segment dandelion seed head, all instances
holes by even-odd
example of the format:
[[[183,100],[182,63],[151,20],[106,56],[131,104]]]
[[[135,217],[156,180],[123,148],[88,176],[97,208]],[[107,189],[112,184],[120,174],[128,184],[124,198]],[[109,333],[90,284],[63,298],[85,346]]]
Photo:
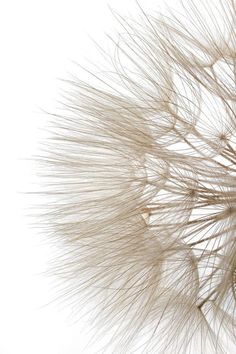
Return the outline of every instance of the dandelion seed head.
[[[66,288],[65,298],[72,299],[78,309],[92,303],[97,336],[113,332],[103,352],[126,353],[196,353],[196,347],[199,353],[227,353],[227,341],[235,341],[236,292],[235,287],[236,246],[235,237],[236,221],[236,122],[235,97],[236,53],[236,4],[234,0],[226,1],[218,0],[217,5],[202,3],[202,9],[193,1],[183,2],[184,16],[172,13],[170,17],[162,15],[147,15],[140,6],[142,20],[136,21],[118,16],[118,21],[123,30],[118,42],[113,41],[115,48],[113,58],[104,54],[112,69],[99,74],[88,71],[98,85],[87,83],[75,77],[67,82],[69,86],[62,113],[54,116],[52,134],[48,142],[45,157],[41,160],[45,181],[43,194],[47,195],[48,200],[42,220],[50,238],[58,244],[62,255],[53,262],[53,272],[62,277]],[[209,17],[204,18],[202,11]]]

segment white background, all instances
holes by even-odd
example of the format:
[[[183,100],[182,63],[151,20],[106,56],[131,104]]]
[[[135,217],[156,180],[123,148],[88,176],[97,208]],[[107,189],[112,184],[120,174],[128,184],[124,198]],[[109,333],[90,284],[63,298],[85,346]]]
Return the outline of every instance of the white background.
[[[67,309],[53,304],[47,305],[53,298],[50,280],[41,274],[45,270],[50,250],[41,241],[39,233],[29,225],[29,218],[24,216],[29,213],[30,196],[24,194],[29,188],[34,171],[32,162],[28,161],[37,151],[37,142],[43,133],[38,129],[46,124],[47,116],[42,113],[42,109],[53,111],[62,83],[57,79],[66,77],[67,73],[72,71],[72,60],[81,63],[86,63],[86,57],[96,61],[96,50],[88,35],[103,45],[107,40],[103,32],[115,33],[116,23],[107,5],[112,7],[122,14],[134,15],[139,12],[134,0],[73,0],[16,1],[8,0],[0,4],[0,103],[1,183],[0,286],[0,354],[75,354],[83,353],[83,348],[86,342],[86,332],[81,332],[81,328],[85,326],[82,320],[74,325],[70,319]],[[139,2],[145,10],[160,10],[163,0],[140,0]],[[93,348],[90,353],[95,353],[97,349]],[[172,5],[175,1],[167,1]]]

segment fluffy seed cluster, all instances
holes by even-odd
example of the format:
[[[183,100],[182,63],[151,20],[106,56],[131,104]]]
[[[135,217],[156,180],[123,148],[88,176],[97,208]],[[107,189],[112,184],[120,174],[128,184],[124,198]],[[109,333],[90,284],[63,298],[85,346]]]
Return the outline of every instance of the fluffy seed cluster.
[[[97,86],[77,79],[68,80],[69,88],[63,110],[53,118],[53,133],[46,145],[46,153],[43,159],[44,191],[48,199],[43,219],[49,235],[62,251],[54,264],[54,271],[64,279],[65,293],[78,307],[91,306],[98,334],[102,335],[112,329],[108,345],[102,349],[110,353],[228,353],[235,338],[236,280],[236,16],[236,0],[221,0],[207,4],[184,1],[185,15],[151,16],[143,12],[140,22],[116,16],[123,30],[112,57],[104,56],[110,63],[110,70],[100,74],[90,73],[97,81]]]

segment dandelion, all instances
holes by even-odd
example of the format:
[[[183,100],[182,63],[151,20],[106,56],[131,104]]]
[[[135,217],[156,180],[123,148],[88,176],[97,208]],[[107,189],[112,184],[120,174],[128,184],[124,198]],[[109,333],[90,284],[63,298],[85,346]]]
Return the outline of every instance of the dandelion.
[[[143,17],[140,22],[115,15],[124,31],[115,45],[114,57],[106,57],[112,70],[98,74],[90,74],[97,79],[97,86],[85,82],[76,77],[67,81],[69,87],[62,112],[54,115],[52,131],[43,159],[44,191],[48,199],[43,219],[49,237],[60,247],[61,255],[54,262],[54,272],[63,278],[66,294],[79,308],[91,303],[98,335],[111,332],[111,337],[104,351],[119,353],[228,353],[228,343],[235,341],[236,279],[236,109],[236,4],[234,0],[220,1],[205,5],[191,1],[183,3],[185,16],[171,13],[170,17],[162,15],[149,16],[140,8]]]

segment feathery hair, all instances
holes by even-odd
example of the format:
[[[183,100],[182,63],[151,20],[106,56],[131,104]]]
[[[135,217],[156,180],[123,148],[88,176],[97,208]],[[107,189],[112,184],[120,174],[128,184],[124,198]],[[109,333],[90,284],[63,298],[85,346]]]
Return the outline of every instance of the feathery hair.
[[[171,13],[169,17],[162,15],[148,16],[140,6],[142,19],[138,21],[115,15],[123,30],[118,42],[114,41],[115,53],[113,57],[102,53],[110,68],[98,74],[87,71],[98,84],[88,84],[77,77],[67,80],[68,87],[63,108],[60,113],[52,115],[52,133],[46,144],[45,153],[41,159],[47,203],[42,218],[49,238],[59,246],[60,254],[53,264],[55,273],[64,280],[65,295],[80,307],[91,305],[98,336],[111,331],[110,344],[103,349],[109,353],[229,353],[228,345],[235,342],[236,272],[236,109],[236,0],[220,0],[205,3],[190,1],[183,1],[185,15]]]

